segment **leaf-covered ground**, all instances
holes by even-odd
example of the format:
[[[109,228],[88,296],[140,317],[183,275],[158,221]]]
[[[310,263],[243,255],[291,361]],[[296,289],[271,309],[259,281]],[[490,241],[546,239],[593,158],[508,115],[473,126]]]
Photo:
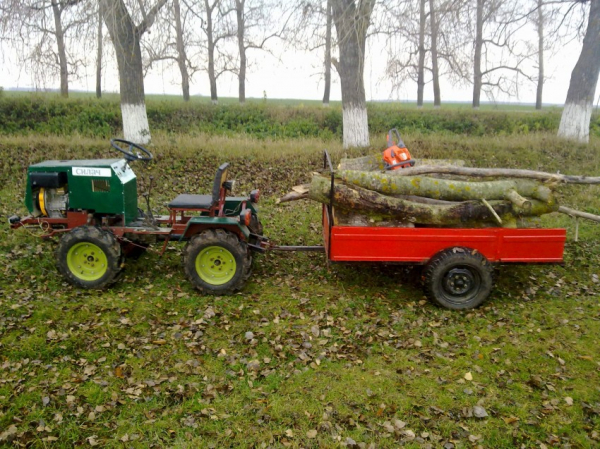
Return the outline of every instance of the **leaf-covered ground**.
[[[600,246],[598,225],[581,222],[579,243],[573,241],[574,223],[563,217],[549,217],[544,224],[567,226],[570,233],[563,266],[500,266],[495,290],[486,306],[470,312],[450,312],[431,305],[422,296],[419,267],[331,264],[319,253],[270,253],[255,257],[253,274],[246,288],[237,295],[218,297],[200,296],[188,283],[181,267],[180,246],[172,245],[163,257],[150,250],[137,261],[129,261],[120,281],[108,291],[83,291],[66,284],[56,271],[52,242],[43,242],[27,232],[0,228],[0,446],[55,447],[394,447],[471,448],[556,447],[589,448],[600,446]],[[264,190],[260,213],[266,234],[280,244],[320,244],[320,207],[306,202],[277,206],[274,198],[319,168],[322,147],[328,145],[338,158],[343,152],[329,141],[273,142],[207,140],[200,150],[159,137],[155,142],[156,164],[136,167],[142,191],[154,176],[153,207],[158,210],[179,192],[207,192],[214,169],[224,158],[231,159],[240,194],[257,185]],[[545,137],[467,140],[441,136],[405,139],[414,153],[429,157],[462,157],[479,166],[515,166],[583,174],[599,173],[600,145],[567,150]],[[0,213],[4,216],[23,211],[24,169],[29,163],[47,158],[99,157],[110,154],[105,142],[42,139],[28,143],[23,140],[0,141],[1,176]],[[595,213],[600,212],[597,187],[564,188],[563,203]]]

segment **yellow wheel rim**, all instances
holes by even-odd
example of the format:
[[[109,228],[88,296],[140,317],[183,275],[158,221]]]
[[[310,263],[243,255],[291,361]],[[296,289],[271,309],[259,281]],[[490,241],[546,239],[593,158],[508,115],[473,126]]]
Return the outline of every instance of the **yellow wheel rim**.
[[[85,281],[96,281],[104,276],[108,269],[108,261],[106,255],[102,249],[93,243],[87,242],[81,242],[72,246],[67,253],[67,265],[71,273],[78,278]]]

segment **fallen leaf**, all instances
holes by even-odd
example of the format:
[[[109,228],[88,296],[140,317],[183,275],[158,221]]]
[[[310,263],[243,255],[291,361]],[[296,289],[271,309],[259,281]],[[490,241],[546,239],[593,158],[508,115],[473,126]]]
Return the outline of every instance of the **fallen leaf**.
[[[478,418],[483,418],[488,417],[488,415],[486,411],[482,406],[477,405],[473,407],[473,415]]]
[[[473,377],[471,372],[467,372],[464,376],[464,379],[468,381],[472,381],[473,379]]]
[[[306,434],[307,438],[312,439],[316,438],[317,434],[317,430],[313,429],[310,429]]]
[[[573,404],[573,398],[569,397],[565,397],[564,399],[566,403],[568,406],[572,406]]]
[[[519,421],[519,418],[512,416],[510,417],[506,417],[502,418],[505,423],[507,424],[511,424],[515,422]]]

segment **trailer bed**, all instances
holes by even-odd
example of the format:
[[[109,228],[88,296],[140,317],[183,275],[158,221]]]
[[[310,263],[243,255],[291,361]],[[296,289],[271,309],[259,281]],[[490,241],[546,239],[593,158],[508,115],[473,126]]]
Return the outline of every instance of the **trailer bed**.
[[[496,228],[447,228],[399,227],[343,226],[333,224],[334,209],[324,205],[323,210],[323,232],[326,253],[330,261],[366,262],[379,262],[425,264],[438,253],[451,247],[463,247],[479,251],[489,262],[514,263],[559,263],[563,261],[564,246],[566,239],[566,229],[551,229],[526,228],[518,229]]]

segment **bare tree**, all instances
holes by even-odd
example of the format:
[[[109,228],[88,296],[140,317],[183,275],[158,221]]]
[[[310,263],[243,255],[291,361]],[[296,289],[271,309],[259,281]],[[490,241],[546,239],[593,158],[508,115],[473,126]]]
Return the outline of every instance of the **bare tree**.
[[[333,19],[337,33],[337,40],[340,59],[335,65],[341,80],[343,122],[343,144],[344,148],[353,147],[364,147],[369,145],[369,134],[364,82],[364,65],[367,34],[376,0],[332,0],[332,7]]]
[[[519,34],[527,22],[527,15],[523,10],[523,5],[517,0],[476,0],[475,8],[467,1],[461,9],[462,13],[456,24],[457,32],[466,31],[467,39],[471,41],[471,46],[465,46],[466,52],[463,65],[453,67],[456,75],[473,84],[473,97],[472,104],[474,109],[479,109],[482,91],[492,99],[496,93],[502,93],[513,96],[518,95],[521,79],[532,81],[532,76],[525,71],[525,66],[531,59],[533,55],[530,48],[524,40],[520,38]],[[470,74],[464,70],[468,61],[472,61],[473,70]]]
[[[391,4],[399,11],[398,15],[403,18],[401,24],[393,23],[379,30],[388,35],[389,58],[386,72],[393,82],[393,89],[397,90],[403,87],[405,81],[410,80],[417,83],[417,106],[422,107],[424,98],[425,86],[431,81],[433,89],[434,105],[437,109],[441,104],[440,78],[447,74],[452,73],[452,68],[461,65],[457,62],[458,48],[464,44],[461,33],[457,33],[454,18],[460,11],[461,4],[460,0],[404,0],[397,4]]]
[[[209,79],[211,100],[213,104],[218,104],[217,82],[218,78],[225,72],[229,70],[233,70],[230,63],[231,57],[221,52],[219,46],[222,41],[237,35],[237,33],[229,20],[229,14],[233,10],[225,10],[224,0],[203,0],[204,8],[204,14],[201,28],[206,38],[207,65],[206,68]]]
[[[544,5],[543,0],[537,0],[537,17],[535,23],[537,29],[538,41],[538,73],[536,95],[536,109],[541,111],[542,107],[543,87],[545,78],[544,67],[545,33],[545,22]]]
[[[102,97],[102,73],[103,51],[103,22],[100,7],[98,7],[97,22],[97,47],[96,70],[96,96],[98,99]]]
[[[558,136],[582,142],[589,143],[589,130],[594,98],[600,71],[600,0],[591,0],[587,27],[580,56],[572,72],[568,92],[559,127]]]
[[[432,74],[432,78],[434,98],[434,107],[438,109],[441,105],[440,80],[440,75],[438,59],[438,40],[439,32],[438,13],[437,15],[435,0],[429,0],[429,10],[431,34],[431,52]]]
[[[330,99],[331,79],[331,75],[332,55],[331,51],[332,43],[332,28],[333,24],[332,9],[332,0],[327,0],[326,11],[326,24],[325,45],[324,68],[324,85],[323,106],[329,106]]]
[[[69,89],[69,77],[76,74],[78,69],[84,62],[74,53],[68,52],[69,39],[78,39],[89,20],[89,15],[81,0],[5,0],[0,5],[0,10],[2,14],[0,18],[0,30],[20,52],[21,61],[29,66],[35,74],[42,78],[58,76],[60,83],[61,96],[68,97]],[[82,42],[78,41],[77,47],[81,47]]]
[[[248,67],[248,61],[247,56],[248,50],[255,49],[267,51],[266,43],[273,38],[280,37],[283,33],[281,30],[287,26],[287,21],[280,23],[276,22],[278,16],[283,17],[278,10],[278,3],[265,0],[233,0],[233,9],[235,13],[237,26],[237,40],[239,56],[237,72],[238,78],[239,101],[241,104],[245,103],[246,97],[246,75]]]
[[[139,0],[141,21],[136,26],[129,11],[123,0],[100,0],[101,10],[115,49],[119,74],[122,118],[125,139],[138,143],[145,144],[150,141],[150,133],[146,110],[145,101],[142,57],[140,43],[141,37],[153,23],[159,11],[168,0],[158,0],[147,12],[143,2]]]
[[[333,54],[335,45],[333,31],[332,0],[305,0],[298,3],[296,9],[291,10],[289,26],[285,29],[284,40],[300,51],[316,52],[322,48],[324,49],[322,71],[320,66],[318,74],[321,75],[324,82],[323,97],[323,106],[329,106],[331,89],[332,75],[331,70]]]

